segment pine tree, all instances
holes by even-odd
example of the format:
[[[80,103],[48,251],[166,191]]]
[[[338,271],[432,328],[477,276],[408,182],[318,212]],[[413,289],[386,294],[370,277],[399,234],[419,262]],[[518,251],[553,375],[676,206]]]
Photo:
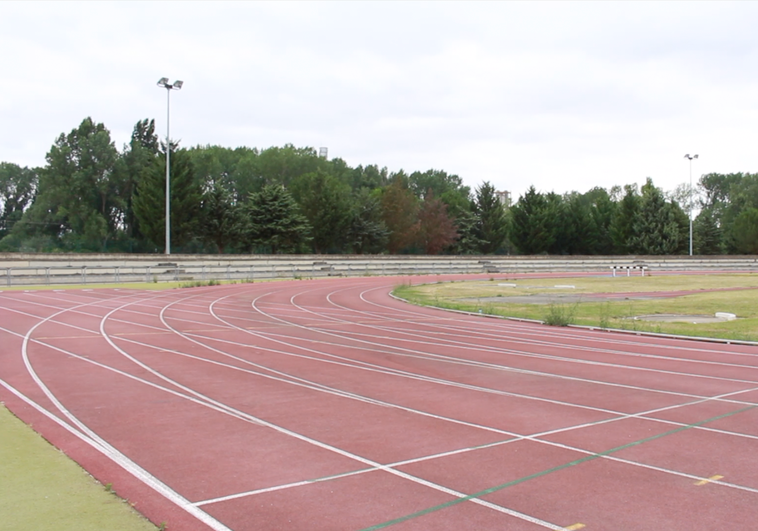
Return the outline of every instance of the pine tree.
[[[637,191],[636,185],[625,185],[625,194],[619,203],[610,225],[610,235],[613,242],[613,246],[615,254],[627,254],[631,252],[631,240],[634,235],[634,223],[640,208],[640,197]]]
[[[195,182],[189,155],[185,150],[173,150],[173,143],[170,159],[170,221],[172,250],[189,244],[195,237],[198,231],[202,191],[199,184]],[[142,234],[158,249],[165,247],[165,174],[166,160],[165,155],[157,158],[142,171],[133,202],[134,212]]]
[[[511,239],[521,252],[527,254],[539,254],[546,253],[554,243],[555,237],[546,198],[531,186],[511,210],[512,222]]]
[[[683,240],[681,224],[673,206],[665,201],[664,195],[660,189],[654,186],[652,180],[648,178],[647,183],[643,186],[638,215],[633,224],[633,235],[630,241],[630,247],[633,253],[648,255],[667,255],[676,254],[683,251],[686,244]]]
[[[203,195],[200,211],[202,221],[199,232],[203,240],[214,245],[219,253],[223,253],[230,246],[234,245],[243,239],[245,228],[245,219],[240,207],[232,201],[231,195],[221,183],[213,182]]]
[[[263,248],[274,254],[281,253],[292,253],[301,251],[310,239],[309,235],[310,227],[306,218],[302,215],[296,202],[290,193],[282,185],[267,185],[258,193],[252,194],[246,206],[246,211],[248,223],[247,234],[247,246]]]
[[[721,230],[717,223],[713,213],[709,208],[701,211],[697,218],[693,222],[693,240],[694,253],[698,255],[714,255],[722,253],[722,237]]]
[[[476,218],[475,238],[481,242],[479,250],[482,254],[493,254],[502,248],[506,241],[508,234],[508,220],[503,206],[495,193],[495,188],[489,182],[485,182],[475,191],[475,198],[472,205],[472,212]]]
[[[384,250],[388,240],[389,232],[382,218],[381,204],[377,196],[373,194],[366,188],[360,188],[354,198],[352,205],[351,218],[348,230],[348,241],[352,251],[358,254],[371,253],[379,253]]]

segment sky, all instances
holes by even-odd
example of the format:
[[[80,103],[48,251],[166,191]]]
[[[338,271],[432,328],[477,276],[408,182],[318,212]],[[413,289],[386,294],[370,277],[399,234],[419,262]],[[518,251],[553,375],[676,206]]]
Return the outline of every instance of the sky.
[[[217,2],[4,2],[0,2],[0,161],[33,167],[45,165],[45,155],[61,133],[68,133],[87,117],[105,124],[121,151],[138,119],[155,118],[158,134],[166,136],[167,91],[156,86],[159,77],[184,80],[184,88],[170,93],[170,131],[182,146],[211,145],[266,148],[291,143],[298,147],[328,148],[329,158],[340,157],[352,166],[374,164],[392,171],[441,170],[458,175],[473,189],[487,181],[518,198],[528,187],[560,193],[644,182],[647,176],[666,191],[690,180],[690,164],[684,154],[700,155],[692,164],[693,180],[706,173],[758,172],[758,3],[750,2]]]

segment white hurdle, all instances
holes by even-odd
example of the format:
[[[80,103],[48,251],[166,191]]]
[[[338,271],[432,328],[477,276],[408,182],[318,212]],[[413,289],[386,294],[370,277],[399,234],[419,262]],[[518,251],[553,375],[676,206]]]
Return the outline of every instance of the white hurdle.
[[[641,276],[645,277],[645,271],[648,269],[647,266],[641,265],[614,265],[609,267],[612,271],[612,276],[615,277],[617,276],[616,273],[617,270],[626,270],[627,277],[631,276],[631,272],[634,270],[639,269],[641,273]]]

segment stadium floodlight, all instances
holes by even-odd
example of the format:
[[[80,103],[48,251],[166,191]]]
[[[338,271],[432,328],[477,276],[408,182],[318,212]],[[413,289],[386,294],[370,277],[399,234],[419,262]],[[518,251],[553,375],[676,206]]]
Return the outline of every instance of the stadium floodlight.
[[[170,137],[169,133],[170,129],[170,94],[171,90],[180,90],[183,85],[183,81],[179,80],[170,85],[168,77],[161,77],[157,83],[157,85],[167,90],[167,122],[166,145],[166,182],[165,186],[166,190],[165,217],[165,254],[170,255],[171,242],[170,241]]]
[[[693,205],[692,196],[693,191],[692,180],[692,160],[698,158],[698,154],[691,155],[687,154],[683,157],[689,160],[689,165],[690,181],[688,197],[689,203],[689,255],[692,256],[693,254],[693,226],[692,209]]]

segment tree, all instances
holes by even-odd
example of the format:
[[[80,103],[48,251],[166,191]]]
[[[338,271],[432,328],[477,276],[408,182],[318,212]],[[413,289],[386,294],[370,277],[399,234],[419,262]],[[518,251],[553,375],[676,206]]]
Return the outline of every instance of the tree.
[[[495,188],[489,182],[485,182],[475,191],[475,198],[471,210],[476,219],[475,238],[481,242],[479,250],[482,254],[494,254],[505,244],[508,234],[508,220],[503,206],[495,193]]]
[[[190,157],[186,150],[179,149],[172,143],[170,161],[170,228],[171,246],[178,248],[188,245],[195,237],[198,231],[202,193],[200,185],[194,180]],[[166,159],[164,155],[154,159],[154,163],[145,168],[140,178],[133,202],[134,212],[142,233],[158,249],[165,247],[165,189]],[[165,154],[166,146],[162,144],[162,150]]]
[[[738,253],[745,254],[758,254],[758,208],[754,208],[750,207],[742,211],[735,220],[732,230],[732,236],[734,243],[735,249]]]
[[[298,205],[290,193],[282,185],[267,185],[258,193],[252,194],[245,208],[248,217],[247,240],[248,247],[255,246],[266,248],[273,254],[298,252],[308,243],[310,227],[306,219],[300,212]]]
[[[625,192],[616,209],[610,227],[610,235],[613,242],[613,246],[615,254],[627,254],[632,252],[630,247],[631,241],[634,235],[634,223],[640,208],[640,197],[636,185],[624,185]]]
[[[65,245],[77,249],[102,250],[107,242],[122,227],[124,210],[123,193],[115,171],[118,153],[105,126],[86,117],[79,126],[67,135],[60,134],[46,156],[47,164],[40,172],[38,196],[29,211],[27,230],[34,234],[46,233],[63,241]]]
[[[241,241],[244,237],[245,225],[245,217],[239,205],[234,203],[228,190],[220,182],[213,182],[202,196],[200,211],[202,221],[199,232],[203,240],[214,245],[219,253],[223,253],[229,247]]]
[[[342,183],[332,176],[320,169],[315,172],[302,175],[294,180],[291,189],[294,196],[311,227],[311,234],[314,251],[318,253],[331,252],[340,252],[347,246],[348,240],[347,233],[351,218],[350,189],[348,185]]]
[[[154,120],[143,119],[135,124],[129,144],[125,146],[122,157],[125,175],[122,190],[122,199],[124,206],[124,214],[123,223],[126,234],[130,237],[141,237],[133,204],[141,177],[146,170],[155,164],[160,152],[160,146],[158,138],[155,132],[155,124]]]
[[[609,255],[613,253],[614,248],[614,244],[611,231],[612,221],[615,215],[617,204],[611,199],[611,195],[606,189],[595,187],[583,195],[584,199],[590,206],[591,226],[595,236],[594,245],[588,250],[588,254],[594,254]]]
[[[527,191],[511,209],[512,219],[511,239],[521,252],[528,254],[539,254],[546,253],[553,243],[555,238],[549,216],[548,204],[546,198],[531,185]]]
[[[372,193],[366,188],[359,188],[356,193],[352,203],[351,219],[348,230],[348,240],[351,250],[357,254],[372,253],[376,254],[384,251],[389,238],[389,232],[382,218],[382,212],[379,194]]]
[[[314,172],[327,162],[319,157],[315,149],[311,148],[296,148],[291,144],[286,144],[283,148],[271,147],[260,152],[257,161],[257,166],[260,176],[266,184],[279,184],[288,187],[295,178],[301,175]]]
[[[702,210],[693,223],[693,240],[694,254],[701,255],[714,255],[722,253],[722,232],[716,221],[713,211],[709,210]]]
[[[408,183],[411,190],[416,196],[423,199],[430,191],[434,197],[440,198],[446,193],[453,192],[467,197],[470,193],[470,189],[464,185],[462,179],[456,175],[450,175],[443,171],[431,169],[425,172],[414,172],[409,176]]]
[[[381,201],[383,216],[383,220],[389,231],[388,249],[391,254],[396,254],[414,244],[418,227],[417,221],[418,201],[414,194],[408,187],[406,175],[401,172],[394,176],[393,181],[382,192]]]
[[[437,255],[444,249],[450,246],[456,241],[458,234],[454,223],[447,213],[447,206],[439,199],[435,198],[431,189],[425,196],[418,214],[418,221],[417,242],[427,255]]]
[[[686,241],[682,237],[681,217],[677,215],[676,209],[681,210],[678,205],[667,203],[661,190],[655,186],[649,177],[643,186],[638,215],[633,224],[633,235],[629,243],[632,252],[639,254],[654,255],[668,255],[683,252],[686,246]]]
[[[360,165],[350,171],[348,177],[351,187],[355,192],[362,188],[367,188],[370,190],[385,187],[389,182],[388,172],[386,167],[380,169],[377,165],[372,165],[364,166]]]
[[[25,167],[21,167],[13,163],[1,162],[0,167],[0,239],[7,235],[21,218],[23,213],[31,204],[34,199],[37,190],[38,176],[36,171]]]
[[[587,255],[592,253],[597,245],[598,239],[598,231],[593,219],[590,206],[586,198],[576,192],[572,192],[561,198],[556,195],[551,202],[549,196],[549,219],[554,220],[552,232],[556,235],[555,242],[549,251],[553,254]]]

